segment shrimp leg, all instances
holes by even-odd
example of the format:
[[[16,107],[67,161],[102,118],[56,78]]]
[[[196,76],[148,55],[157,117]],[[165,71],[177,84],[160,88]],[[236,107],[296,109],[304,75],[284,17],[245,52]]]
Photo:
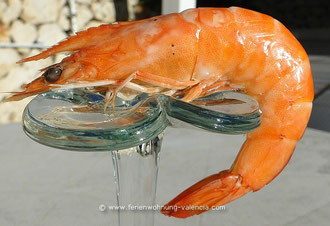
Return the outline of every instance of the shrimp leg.
[[[120,85],[113,90],[111,96],[107,95],[110,98],[106,98],[105,109],[104,107],[105,110],[110,102],[111,102],[113,107],[114,105],[115,97],[118,92],[123,88],[127,86],[133,80],[137,80],[148,83],[148,84],[153,85],[164,88],[173,89],[180,89],[188,87],[196,84],[198,82],[192,81],[179,81],[172,79],[149,73],[139,72],[141,71],[136,71],[129,76],[124,80],[122,81]],[[130,85],[131,89],[135,87]],[[149,88],[145,88],[147,92],[147,90]],[[157,91],[157,89],[154,90]]]
[[[213,76],[213,77],[206,79],[202,81],[198,84],[189,89],[182,99],[181,100],[188,102],[189,102],[202,96],[204,96],[205,93],[210,90],[215,91],[215,90],[218,91],[232,89],[228,84],[226,81],[217,81],[219,78],[217,76]]]

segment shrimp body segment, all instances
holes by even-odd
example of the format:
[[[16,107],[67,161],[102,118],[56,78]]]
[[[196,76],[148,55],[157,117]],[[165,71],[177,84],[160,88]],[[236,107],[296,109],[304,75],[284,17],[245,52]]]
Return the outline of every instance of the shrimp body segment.
[[[25,86],[25,91],[14,95],[8,100],[14,100],[51,89],[56,86],[97,84],[114,92],[120,89],[133,89],[144,92],[157,92],[173,91],[174,95],[180,93],[186,102],[222,89],[237,89],[255,98],[259,103],[263,114],[260,127],[247,135],[246,140],[234,162],[230,168],[205,178],[183,192],[163,207],[162,213],[169,216],[184,218],[201,213],[216,206],[226,204],[252,191],[257,191],[270,182],[280,173],[289,161],[297,143],[303,135],[311,113],[313,96],[313,83],[309,59],[304,49],[294,37],[281,23],[269,16],[242,8],[233,7],[229,8],[203,8],[187,10],[179,14],[172,14],[134,22],[121,23],[113,25],[104,25],[81,32],[36,56],[25,59],[22,62],[44,58],[63,51],[72,51],[71,55],[55,66],[61,68],[62,76],[52,84],[46,81],[43,76]],[[188,206],[205,206],[205,209],[185,208]],[[173,206],[179,207],[174,211]]]

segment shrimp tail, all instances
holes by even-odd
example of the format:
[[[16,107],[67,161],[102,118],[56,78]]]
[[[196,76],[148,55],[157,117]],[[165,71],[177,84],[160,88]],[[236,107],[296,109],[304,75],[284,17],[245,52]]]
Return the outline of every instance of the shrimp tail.
[[[102,41],[102,36],[111,35],[113,31],[119,27],[125,26],[127,23],[122,24],[116,24],[102,25],[98,27],[93,27],[81,32],[76,33],[76,35],[69,37],[55,45],[42,52],[38,54],[21,60],[16,63],[21,63],[38,60],[43,59],[61,52],[71,52],[75,51],[92,46],[100,42],[100,38]]]
[[[186,218],[191,216],[200,214],[204,212],[225,204],[230,202],[248,193],[252,189],[247,186],[242,185],[242,177],[239,175],[234,173],[230,170],[225,170],[218,173],[210,176],[198,182],[187,189],[181,193],[175,198],[163,207],[161,211],[164,215],[171,216],[178,218]]]

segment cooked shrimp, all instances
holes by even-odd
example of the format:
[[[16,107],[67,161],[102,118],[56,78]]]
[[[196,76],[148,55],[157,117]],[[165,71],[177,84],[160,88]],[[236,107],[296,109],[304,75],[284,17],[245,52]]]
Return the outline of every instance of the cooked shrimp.
[[[224,89],[237,89],[255,98],[259,103],[263,113],[261,125],[258,129],[248,134],[245,142],[232,166],[228,169],[207,177],[181,193],[162,208],[162,213],[169,216],[184,218],[201,213],[216,206],[226,204],[252,191],[257,191],[270,182],[280,173],[288,162],[295,148],[297,142],[302,137],[311,113],[313,96],[313,85],[310,64],[306,53],[301,45],[281,23],[269,16],[241,8],[233,7],[229,8],[204,8],[187,10],[179,14],[172,14],[139,21],[105,25],[82,32],[35,56],[22,60],[21,62],[43,59],[60,52],[68,51],[73,53],[59,63],[44,69],[43,76],[24,86],[25,90],[12,96],[7,100],[16,100],[55,88],[99,86],[107,90],[107,101],[111,100],[119,90],[132,89],[141,92],[157,93],[164,92],[183,95],[183,100],[188,102],[204,95]],[[191,206],[201,206],[206,208],[185,208]]]

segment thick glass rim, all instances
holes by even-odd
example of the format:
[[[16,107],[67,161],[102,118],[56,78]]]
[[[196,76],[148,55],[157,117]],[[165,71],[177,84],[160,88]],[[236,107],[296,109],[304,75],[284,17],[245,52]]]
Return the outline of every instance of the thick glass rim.
[[[222,91],[196,100],[191,103],[187,103],[165,95],[151,95],[143,93],[130,100],[116,99],[115,107],[111,114],[103,113],[104,101],[104,96],[84,89],[73,89],[71,90],[54,90],[38,95],[27,105],[23,114],[23,130],[29,137],[38,142],[45,145],[62,149],[81,151],[110,151],[126,149],[140,145],[154,138],[165,130],[166,126],[175,126],[179,124],[184,127],[198,128],[212,132],[228,134],[244,134],[254,130],[260,125],[261,113],[258,103],[252,97],[233,91]],[[247,107],[239,104],[246,102]],[[219,101],[226,103],[218,105]],[[213,106],[208,105],[215,102]]]

